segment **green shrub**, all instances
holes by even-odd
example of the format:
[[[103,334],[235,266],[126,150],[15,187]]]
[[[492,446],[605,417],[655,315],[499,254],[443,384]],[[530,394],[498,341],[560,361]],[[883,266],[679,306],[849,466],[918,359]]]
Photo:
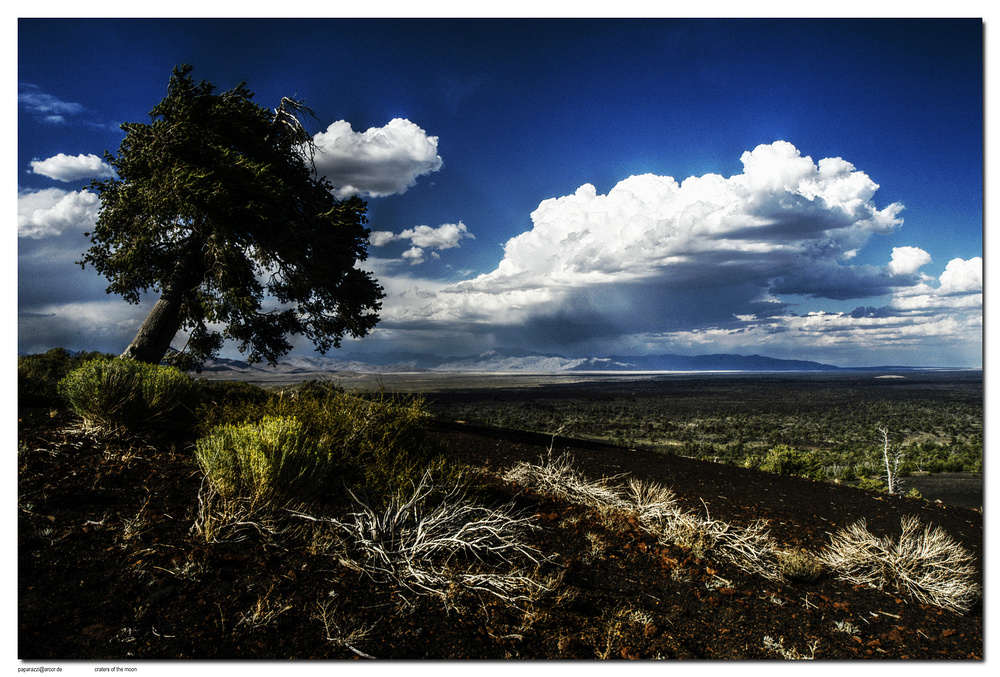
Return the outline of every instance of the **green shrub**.
[[[206,434],[219,424],[239,422],[250,419],[258,419],[263,415],[272,396],[272,392],[260,387],[241,381],[211,381],[200,378],[199,385],[201,393],[200,404],[196,412],[198,423],[199,436]]]
[[[128,437],[147,437],[181,433],[189,429],[194,422],[194,412],[199,400],[199,391],[197,383],[175,367],[167,367],[116,358],[96,358],[86,362],[59,381],[57,389],[72,411],[82,418],[86,427],[107,434]]]
[[[242,381],[212,381],[205,379],[200,379],[199,385],[204,403],[257,402],[266,402],[270,395],[269,391],[261,387]]]
[[[217,426],[210,434],[196,441],[195,453],[197,461],[211,484],[223,498],[248,498],[270,502],[304,501],[318,493],[337,464],[327,445],[328,439],[312,436],[302,422],[293,417],[265,416],[260,421]]]
[[[367,396],[349,394],[328,382],[313,381],[293,389],[267,392],[263,398],[247,390],[248,397],[218,398],[203,408],[201,426],[206,435],[217,425],[255,423],[271,416],[296,418],[308,435],[325,440],[324,444],[339,467],[338,483],[364,491],[370,499],[383,504],[403,492],[410,491],[428,469],[447,480],[457,477],[458,471],[448,466],[428,441],[426,433],[426,415],[423,398],[396,396],[379,393]]]
[[[18,394],[19,404],[34,406],[48,406],[59,405],[63,403],[56,384],[72,370],[87,360],[103,356],[99,353],[80,353],[73,355],[63,348],[55,348],[41,354],[18,356]]]
[[[423,407],[423,400],[419,398],[388,398],[382,395],[372,399],[359,399],[344,395],[337,398],[351,414],[347,419],[350,423],[344,439],[349,448],[357,448],[362,468],[364,486],[370,490],[383,489],[390,493],[411,490],[430,465],[439,470],[440,463],[434,463],[433,452],[426,440],[426,417]]]
[[[816,479],[822,472],[822,468],[813,453],[800,451],[780,443],[761,456],[753,456],[748,458],[744,465],[767,472],[784,475],[792,475]]]
[[[331,380],[327,379],[318,380],[314,379],[300,384],[287,393],[298,397],[322,400],[330,396],[345,393],[344,389]]]
[[[869,491],[887,492],[888,488],[883,478],[879,477],[862,477],[857,484],[857,488]]]
[[[344,479],[361,488],[381,505],[404,493],[410,492],[428,469],[444,481],[454,480],[459,473],[446,464],[427,439],[427,416],[422,398],[414,396],[393,396],[382,393],[364,397],[331,390],[322,400],[303,397],[289,401],[287,406],[309,412],[313,424],[320,428],[351,462],[353,472]]]

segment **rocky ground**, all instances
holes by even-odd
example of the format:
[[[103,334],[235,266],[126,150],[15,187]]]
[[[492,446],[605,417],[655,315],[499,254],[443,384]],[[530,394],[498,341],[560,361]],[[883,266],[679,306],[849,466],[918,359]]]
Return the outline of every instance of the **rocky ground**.
[[[961,613],[918,602],[903,592],[851,585],[826,572],[813,581],[773,580],[750,573],[713,553],[661,542],[631,514],[590,507],[500,479],[501,474],[521,461],[536,462],[548,453],[569,453],[585,476],[647,479],[671,488],[683,509],[740,527],[766,519],[772,537],[789,550],[820,551],[837,530],[864,518],[872,534],[899,535],[901,517],[911,515],[946,532],[974,555],[982,572],[982,510],[885,495],[660,454],[447,424],[436,425],[431,435],[451,460],[474,469],[473,496],[486,506],[512,502],[532,527],[522,537],[542,555],[537,563],[485,561],[459,555],[448,565],[456,580],[442,595],[429,595],[365,571],[357,554],[334,527],[291,515],[241,531],[240,540],[210,543],[194,529],[202,480],[189,450],[115,445],[82,433],[68,414],[41,409],[19,410],[18,487],[18,658],[23,659],[360,659],[364,658],[757,659],[983,659],[983,604]],[[462,574],[512,573],[513,568],[541,585],[514,600],[468,589]],[[335,497],[310,514],[344,516],[358,507]]]

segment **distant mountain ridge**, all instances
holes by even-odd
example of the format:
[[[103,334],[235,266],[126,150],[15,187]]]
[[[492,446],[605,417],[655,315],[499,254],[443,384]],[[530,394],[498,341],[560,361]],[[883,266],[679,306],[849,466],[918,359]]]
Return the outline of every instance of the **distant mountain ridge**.
[[[274,366],[263,364],[251,365],[242,361],[221,358],[207,362],[203,367],[204,372],[237,371],[256,371],[287,374],[325,372],[383,373],[425,371],[448,372],[547,372],[679,371],[684,372],[726,371],[757,372],[804,371],[838,371],[840,367],[813,361],[777,359],[759,355],[715,354],[689,356],[670,354],[639,356],[617,356],[573,358],[516,349],[495,349],[474,356],[446,357],[423,353],[354,354],[349,360],[319,356],[286,356]]]
[[[370,373],[400,371],[422,371],[423,369],[409,365],[374,365],[362,361],[337,359],[320,356],[299,356],[293,355],[280,359],[274,367],[265,363],[250,364],[245,361],[222,358],[207,361],[202,367],[202,372],[240,371],[291,374],[304,374],[320,372],[345,372]]]
[[[351,353],[339,358],[316,355],[288,355],[273,366],[264,363],[250,364],[243,360],[224,358],[206,361],[201,370],[208,373],[233,372],[284,374],[314,374],[327,372],[380,373],[448,372],[455,373],[515,372],[561,373],[584,372],[804,372],[880,372],[889,371],[968,370],[961,367],[919,367],[903,365],[882,365],[866,367],[841,367],[814,361],[773,358],[754,354],[748,355],[720,353],[689,356],[673,354],[634,356],[615,355],[600,357],[572,358],[520,349],[499,348],[472,356],[442,356],[429,353],[398,352],[384,353]],[[67,350],[72,355],[79,351]]]
[[[608,359],[615,362],[632,364],[636,369],[654,371],[833,371],[841,369],[836,366],[812,361],[779,359],[759,355],[717,354],[686,356],[670,354],[636,357],[627,357],[613,356]]]

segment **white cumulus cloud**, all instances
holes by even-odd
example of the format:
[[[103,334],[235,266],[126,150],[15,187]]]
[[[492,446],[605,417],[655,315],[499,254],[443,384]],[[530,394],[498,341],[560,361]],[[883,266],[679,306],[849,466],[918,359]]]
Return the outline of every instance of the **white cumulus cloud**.
[[[446,224],[436,227],[421,225],[403,231],[397,235],[389,231],[375,231],[370,234],[369,241],[373,246],[380,247],[395,241],[409,240],[412,247],[401,255],[413,265],[424,262],[424,249],[431,249],[443,250],[459,247],[462,239],[475,239],[474,235],[470,233],[464,223],[460,222],[456,224]],[[431,252],[432,258],[439,258],[438,252]]]
[[[30,162],[31,172],[64,182],[86,179],[93,179],[114,178],[115,172],[103,159],[93,154],[70,156],[60,153],[52,157],[42,160],[34,160]]]
[[[892,275],[907,275],[915,273],[923,266],[931,262],[931,257],[927,252],[919,248],[910,246],[893,248],[891,260],[887,267]]]
[[[424,251],[421,247],[413,246],[402,254],[402,258],[410,261],[410,263],[414,265],[422,263],[424,260]]]
[[[744,171],[728,178],[714,173],[679,180],[650,174],[628,177],[603,194],[587,183],[571,194],[542,201],[531,215],[532,228],[506,242],[502,259],[492,272],[451,284],[405,277],[385,278],[387,294],[380,326],[388,331],[456,336],[466,345],[521,345],[570,354],[693,351],[755,351],[792,356],[808,351],[847,363],[856,358],[858,346],[871,346],[871,360],[904,359],[916,364],[965,364],[982,343],[982,259],[953,259],[938,280],[919,272],[932,256],[919,247],[897,246],[884,266],[857,263],[859,254],[872,239],[902,227],[901,204],[876,205],[878,184],[843,158],[811,159],[783,140],[742,154]],[[373,233],[372,242],[378,246],[407,238],[413,248],[404,256],[412,262],[423,260],[424,245],[449,241],[431,229],[412,228],[403,234]],[[863,305],[848,313],[821,308],[827,300],[870,299],[879,305]],[[926,354],[928,344],[950,352]]]
[[[18,236],[36,239],[60,234],[68,229],[91,230],[95,224],[98,216],[100,202],[97,195],[87,190],[72,192],[56,189],[45,189],[37,191],[18,191]]]
[[[752,282],[765,288],[781,277],[784,293],[835,295],[839,290],[830,288],[830,269],[835,266],[844,278],[837,283],[848,297],[858,276],[851,267],[843,266],[873,234],[889,232],[901,225],[898,202],[879,210],[871,200],[878,187],[868,176],[840,158],[821,160],[818,165],[787,142],[776,142],[743,154],[744,173],[728,178],[713,174],[688,178],[680,183],[668,176],[640,175],[623,180],[604,196],[587,183],[572,195],[546,200],[531,214],[534,228],[506,242],[504,257],[495,271],[463,284],[466,290],[495,292],[507,288],[521,289],[555,285],[570,286],[655,280],[680,287],[700,283]]]
[[[410,240],[415,246],[426,248],[447,249],[459,247],[462,239],[475,239],[474,235],[468,231],[467,227],[464,223],[460,222],[456,224],[446,224],[436,227],[421,225],[403,231],[397,235],[389,231],[376,231],[371,233],[369,240],[373,246],[383,246],[391,242],[401,240]]]
[[[363,132],[354,132],[350,123],[342,120],[332,123],[326,131],[315,135],[314,140],[319,150],[315,157],[316,169],[334,185],[336,195],[342,199],[352,195],[376,197],[402,193],[415,184],[418,177],[437,171],[442,167],[443,161],[437,152],[438,137],[429,135],[416,124],[406,119],[397,118],[380,128],[371,128]]]
[[[456,224],[444,224],[435,228],[423,224],[412,229],[405,230],[398,235],[402,239],[409,239],[417,246],[429,248],[446,249],[458,247],[461,240],[465,238],[475,238],[468,230],[464,223],[460,222]]]
[[[983,261],[981,257],[975,257],[968,260],[957,258],[950,261],[947,265],[945,270],[940,277],[940,292],[948,294],[958,294],[982,292],[983,288]]]
[[[397,239],[396,235],[390,231],[372,231],[369,236],[369,241],[372,246],[381,247]]]

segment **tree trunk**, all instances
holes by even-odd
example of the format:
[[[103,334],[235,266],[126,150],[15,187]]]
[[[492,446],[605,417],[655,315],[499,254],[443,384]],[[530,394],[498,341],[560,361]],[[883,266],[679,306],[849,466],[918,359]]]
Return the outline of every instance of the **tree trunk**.
[[[163,293],[147,316],[134,339],[121,355],[121,359],[131,359],[152,364],[159,364],[163,359],[182,323],[181,311],[185,295],[194,290],[201,283],[204,269],[201,260],[200,248],[191,243],[185,252],[179,256],[170,279],[164,287]]]

